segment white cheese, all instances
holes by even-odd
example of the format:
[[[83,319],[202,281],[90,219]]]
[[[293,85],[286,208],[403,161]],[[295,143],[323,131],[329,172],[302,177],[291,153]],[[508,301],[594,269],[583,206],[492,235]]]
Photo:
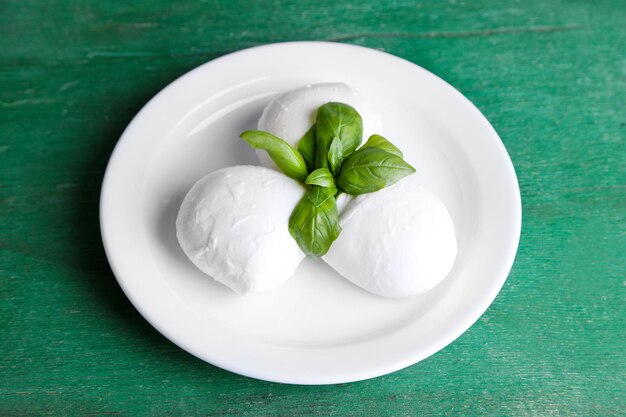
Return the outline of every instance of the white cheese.
[[[202,271],[240,294],[264,290],[279,286],[290,277],[305,256],[288,231],[288,221],[292,211],[305,192],[300,184],[281,173],[263,167],[245,166],[234,166],[213,172],[201,179],[190,189],[181,206],[177,220],[177,237],[183,250],[192,262]]]
[[[309,129],[315,121],[317,109],[328,102],[340,102],[350,105],[361,115],[363,122],[363,143],[373,134],[382,134],[380,116],[364,98],[354,89],[343,83],[322,83],[309,85],[292,90],[282,94],[273,99],[265,108],[256,128],[276,135],[296,148],[300,139]],[[257,154],[262,165],[274,169],[278,169],[265,151],[257,150]]]
[[[409,176],[395,184],[378,192],[361,195],[349,202],[340,217],[340,222],[343,229],[340,235],[323,258],[329,265],[346,278],[366,290],[379,295],[391,297],[406,297],[422,293],[431,289],[441,282],[452,269],[457,250],[454,225],[443,203],[432,193],[420,185],[416,176]]]

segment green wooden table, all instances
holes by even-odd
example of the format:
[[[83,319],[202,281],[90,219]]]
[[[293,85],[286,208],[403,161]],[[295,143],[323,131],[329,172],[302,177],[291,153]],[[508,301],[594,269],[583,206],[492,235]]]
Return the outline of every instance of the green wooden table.
[[[0,415],[290,415],[626,415],[626,302],[626,5],[623,1],[457,1],[422,3],[407,1],[230,1],[172,2],[164,0],[135,2],[3,0],[0,9]],[[345,42],[380,49],[415,62],[449,81],[477,105],[502,136],[518,173],[522,193],[524,220],[520,249],[510,277],[494,304],[465,335],[429,359],[396,373],[364,382],[327,386],[291,386],[252,380],[208,365],[173,345],[146,323],[123,294],[109,268],[99,239],[98,204],[101,180],[110,153],[125,126],[148,99],[175,78],[206,61],[246,47],[279,41],[312,39]]]

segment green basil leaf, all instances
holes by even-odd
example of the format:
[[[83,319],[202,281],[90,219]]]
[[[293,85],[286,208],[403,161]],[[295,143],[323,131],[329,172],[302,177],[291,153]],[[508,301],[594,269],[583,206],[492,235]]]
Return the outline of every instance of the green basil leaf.
[[[317,111],[316,120],[316,137],[317,141],[316,158],[316,168],[329,167],[328,156],[329,149],[334,139],[338,137],[342,144],[343,158],[345,158],[357,149],[361,142],[363,129],[361,117],[356,110],[347,104],[331,102],[321,106]]]
[[[308,175],[305,181],[305,184],[312,185],[316,185],[322,187],[328,188],[335,187],[334,177],[330,171],[326,168],[319,168]]]
[[[337,173],[344,159],[343,154],[343,146],[341,141],[339,137],[335,137],[332,141],[329,148],[328,153],[328,160],[330,168],[333,173]]]
[[[415,172],[414,168],[398,156],[380,149],[372,147],[368,147],[356,151],[345,160],[336,181],[339,189],[349,194],[358,195],[377,191],[395,183],[404,177]]]
[[[375,134],[370,136],[367,142],[363,145],[361,149],[371,147],[380,149],[400,157],[401,159],[403,156],[403,152],[385,138],[380,135]]]
[[[256,149],[261,149],[267,151],[270,157],[282,171],[289,177],[304,183],[308,173],[306,163],[302,155],[285,141],[267,132],[255,130],[250,130],[242,133],[240,137],[246,141],[250,146]]]
[[[316,124],[314,123],[311,127],[299,141],[297,148],[300,153],[303,157],[306,163],[309,174],[315,170],[316,146]]]
[[[307,192],[306,196],[314,205],[318,207],[324,204],[328,200],[332,198],[333,200],[337,190],[333,190],[332,187],[321,187],[315,186],[308,192]]]
[[[341,231],[336,203],[333,191],[328,188],[314,186],[313,189],[309,190],[296,206],[291,215],[289,221],[289,232],[296,241],[304,253],[308,255],[319,257],[327,253],[330,247],[339,235]]]

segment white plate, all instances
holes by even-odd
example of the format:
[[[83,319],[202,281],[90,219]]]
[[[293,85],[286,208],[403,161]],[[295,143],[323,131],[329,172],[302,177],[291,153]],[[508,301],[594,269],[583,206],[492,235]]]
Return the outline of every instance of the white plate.
[[[303,384],[324,384],[356,381],[389,373],[420,361],[451,343],[475,322],[495,298],[512,266],[520,235],[521,209],[519,189],[511,160],[497,134],[480,112],[454,88],[424,69],[392,55],[362,47],[322,42],[296,42],[255,47],[216,59],[179,78],[150,101],[128,126],[111,157],[103,184],[100,209],[102,236],[109,261],[123,290],[143,316],[167,338],[199,358],[230,371],[264,380]],[[240,164],[257,164],[256,155],[237,135],[244,130],[254,128],[262,110],[273,95],[308,83],[343,81],[358,89],[381,112],[385,135],[403,150],[406,158],[449,208],[457,229],[459,253],[453,272],[440,286],[422,296],[406,299],[389,299],[371,295],[348,282],[323,263],[306,259],[286,285],[271,291],[241,298],[197,270],[179,248],[175,235],[175,219],[184,195],[195,181],[215,169]]]

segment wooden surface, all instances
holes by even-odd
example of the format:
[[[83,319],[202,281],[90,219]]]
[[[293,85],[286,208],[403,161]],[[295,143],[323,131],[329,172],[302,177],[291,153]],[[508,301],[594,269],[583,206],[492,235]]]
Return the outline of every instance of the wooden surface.
[[[135,2],[3,0],[0,11],[0,415],[205,415],[214,416],[333,415],[370,416],[447,415],[626,415],[625,353],[626,235],[626,3],[622,1],[460,1],[421,3],[406,1],[229,1],[173,2],[164,0]],[[416,365],[390,375],[358,383],[317,387],[277,385],[242,377],[205,364],[170,343],[141,318],[117,285],[101,247],[98,221],[98,198],[105,164],[122,130],[146,101],[168,83],[198,65],[229,52],[264,43],[312,39],[345,42],[381,49],[419,64],[449,81],[480,108],[502,137],[518,173],[522,193],[524,220],[520,249],[510,277],[494,304],[468,332],[442,351]]]

